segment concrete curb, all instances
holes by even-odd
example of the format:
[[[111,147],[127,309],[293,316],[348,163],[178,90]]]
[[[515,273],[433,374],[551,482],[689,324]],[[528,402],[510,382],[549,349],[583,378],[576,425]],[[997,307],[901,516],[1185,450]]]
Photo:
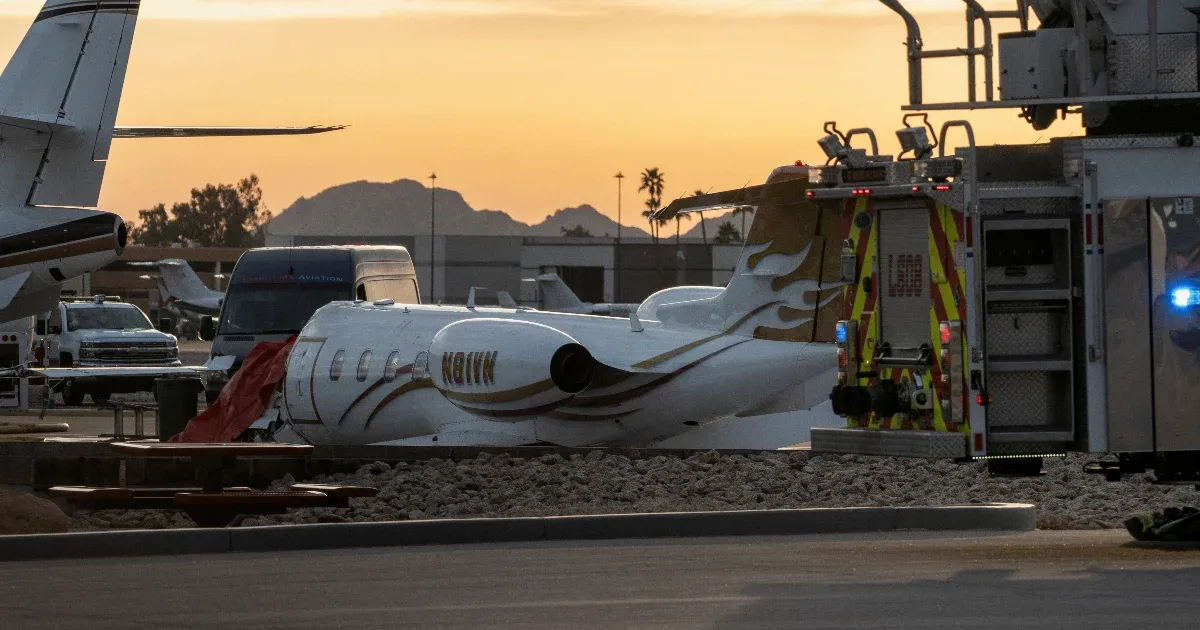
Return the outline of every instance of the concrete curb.
[[[254,552],[453,544],[651,538],[852,533],[915,530],[943,531],[958,530],[1026,531],[1035,530],[1036,510],[1032,504],[986,504],[982,505],[934,507],[827,508],[718,512],[631,514],[484,519],[455,519],[367,523],[291,525],[220,529],[151,530],[10,536],[0,536],[0,561],[68,558],[238,552]]]

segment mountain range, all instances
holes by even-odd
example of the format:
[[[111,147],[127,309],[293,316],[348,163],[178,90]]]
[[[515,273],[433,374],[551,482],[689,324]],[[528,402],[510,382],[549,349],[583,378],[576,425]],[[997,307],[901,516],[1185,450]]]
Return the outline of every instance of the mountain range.
[[[278,236],[301,235],[356,236],[430,234],[431,190],[420,182],[408,178],[388,183],[358,181],[331,187],[312,197],[302,197],[274,218],[268,225],[268,232]],[[437,234],[452,235],[562,236],[564,230],[581,226],[594,236],[617,236],[617,223],[589,204],[559,209],[540,222],[532,225],[516,220],[502,210],[473,209],[456,190],[437,188],[435,196]],[[651,238],[647,231],[624,224],[621,231],[624,238]],[[702,231],[697,221],[683,223],[684,228],[691,226],[683,237],[700,239]],[[716,233],[717,226],[726,217],[712,217],[705,221],[710,240]],[[674,224],[661,227],[662,238],[674,237]],[[740,231],[739,219],[732,219]]]

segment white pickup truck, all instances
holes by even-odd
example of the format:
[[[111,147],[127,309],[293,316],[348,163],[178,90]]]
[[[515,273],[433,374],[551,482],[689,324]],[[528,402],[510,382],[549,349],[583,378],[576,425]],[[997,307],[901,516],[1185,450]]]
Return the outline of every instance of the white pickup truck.
[[[97,296],[86,300],[69,300],[60,302],[57,309],[38,318],[36,327],[42,346],[40,353],[49,367],[115,367],[120,366],[169,367],[181,365],[176,337],[156,329],[145,314],[135,305],[121,302],[119,298]],[[113,394],[153,390],[154,379],[145,377],[99,379],[91,378],[68,379],[57,387],[67,405],[82,405],[85,396],[89,394],[94,402],[104,402]]]

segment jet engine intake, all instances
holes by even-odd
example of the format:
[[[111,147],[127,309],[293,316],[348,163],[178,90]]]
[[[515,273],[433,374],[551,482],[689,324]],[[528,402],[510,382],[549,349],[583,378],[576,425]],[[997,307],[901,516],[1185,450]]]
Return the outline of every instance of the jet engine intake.
[[[551,378],[556,387],[564,392],[571,394],[577,394],[588,388],[591,384],[596,371],[595,361],[586,348],[578,344],[567,344],[559,348],[551,358],[550,369]]]
[[[128,244],[128,228],[126,223],[120,216],[116,216],[115,220],[114,239],[114,252],[119,256],[123,253]]]

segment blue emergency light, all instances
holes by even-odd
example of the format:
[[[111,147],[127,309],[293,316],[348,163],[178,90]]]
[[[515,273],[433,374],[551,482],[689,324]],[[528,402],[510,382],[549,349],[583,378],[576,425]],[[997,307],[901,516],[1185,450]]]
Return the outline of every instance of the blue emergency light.
[[[1200,305],[1200,289],[1192,287],[1177,287],[1171,291],[1171,298],[1172,304],[1179,308],[1186,308],[1192,306]]]
[[[840,321],[836,324],[835,335],[836,344],[847,344],[848,335],[846,322]]]

